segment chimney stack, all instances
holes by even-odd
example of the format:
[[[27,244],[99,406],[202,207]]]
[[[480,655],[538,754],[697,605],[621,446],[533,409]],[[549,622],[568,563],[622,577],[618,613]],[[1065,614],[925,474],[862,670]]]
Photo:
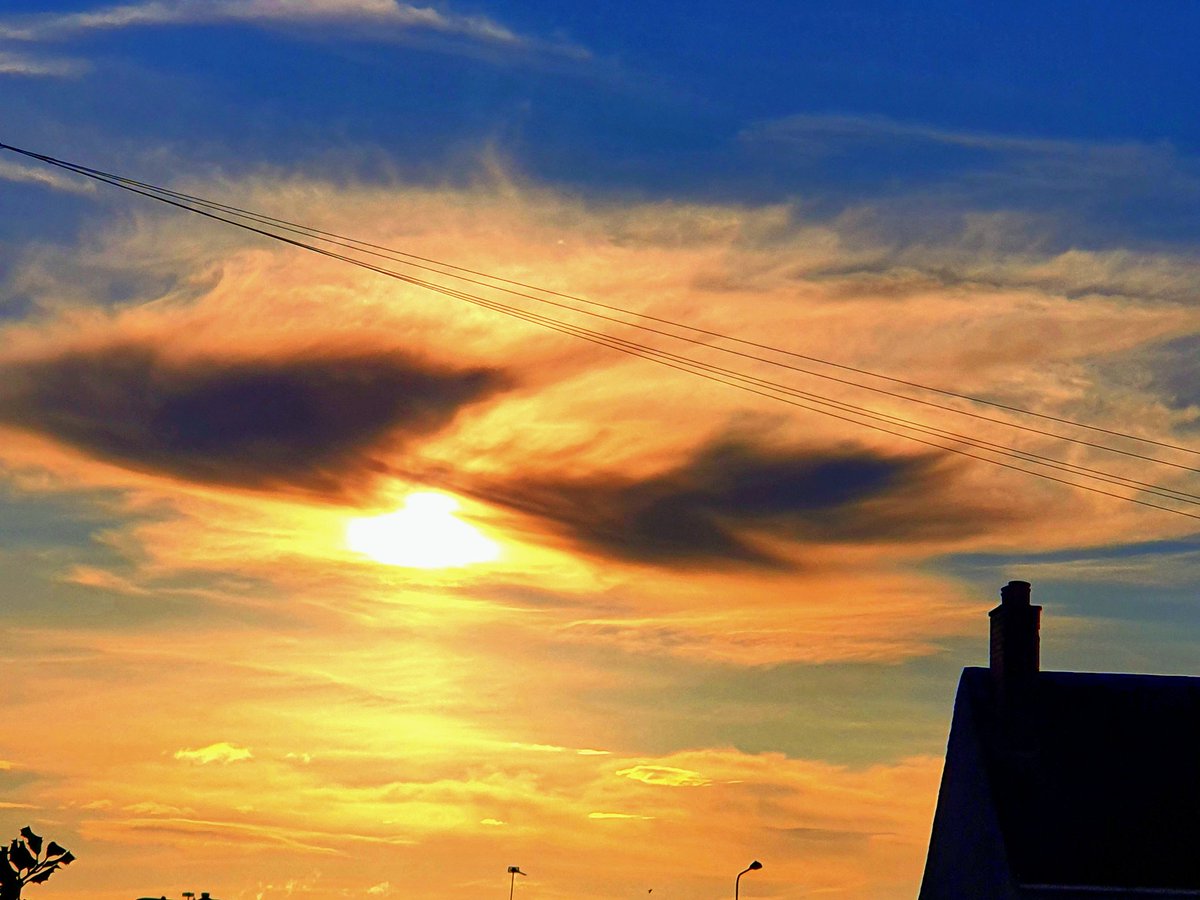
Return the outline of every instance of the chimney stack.
[[[1039,668],[1039,636],[1041,607],[1030,604],[1031,584],[1023,581],[1010,581],[1001,591],[1001,605],[990,611],[990,669],[995,690],[1001,702],[1009,702],[1015,694],[1023,694],[1033,687]]]

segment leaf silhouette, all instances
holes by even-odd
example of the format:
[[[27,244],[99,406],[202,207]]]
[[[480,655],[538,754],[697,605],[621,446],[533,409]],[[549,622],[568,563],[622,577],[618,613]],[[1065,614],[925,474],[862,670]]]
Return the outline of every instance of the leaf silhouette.
[[[28,878],[26,883],[35,884],[42,883],[49,879],[49,878],[58,867],[56,864],[50,866],[29,878]]]
[[[30,826],[26,826],[20,830],[20,835],[23,837],[35,856],[41,853],[43,841],[42,837],[33,832]]]
[[[8,849],[8,853],[11,864],[18,870],[24,870],[32,868],[37,864],[37,860],[30,852],[24,843],[14,839]]]

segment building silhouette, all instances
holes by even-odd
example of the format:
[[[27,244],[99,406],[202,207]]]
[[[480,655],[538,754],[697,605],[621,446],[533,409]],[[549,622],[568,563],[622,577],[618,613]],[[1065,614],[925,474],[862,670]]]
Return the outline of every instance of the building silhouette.
[[[1200,897],[1200,678],[1127,674],[1041,672],[1039,665],[1040,607],[1030,604],[1030,584],[1014,580],[1001,590],[1002,604],[991,612],[990,667],[964,669],[958,687],[943,774],[919,900],[1071,900]]]

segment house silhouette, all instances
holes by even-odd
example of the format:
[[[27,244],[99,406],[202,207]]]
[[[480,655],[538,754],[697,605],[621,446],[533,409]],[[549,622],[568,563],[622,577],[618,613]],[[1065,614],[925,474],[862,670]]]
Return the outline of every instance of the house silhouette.
[[[958,687],[945,762],[919,900],[1078,900],[1200,897],[1200,678],[1130,674],[1042,672],[1039,667],[1040,607],[1030,604],[1030,584],[1014,580],[1001,590],[1002,604],[991,612],[990,668],[964,668]]]

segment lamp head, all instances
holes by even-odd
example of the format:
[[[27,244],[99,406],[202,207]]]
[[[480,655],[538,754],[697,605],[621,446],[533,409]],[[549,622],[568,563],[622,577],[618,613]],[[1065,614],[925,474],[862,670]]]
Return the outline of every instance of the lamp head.
[[[757,870],[762,868],[762,863],[754,859],[749,866],[749,870]]]

